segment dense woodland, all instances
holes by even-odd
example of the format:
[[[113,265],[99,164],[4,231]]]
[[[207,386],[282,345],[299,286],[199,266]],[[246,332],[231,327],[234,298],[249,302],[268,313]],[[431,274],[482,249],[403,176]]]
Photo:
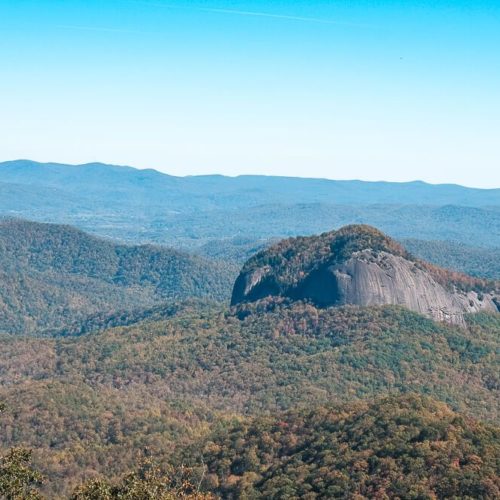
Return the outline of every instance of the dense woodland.
[[[473,276],[490,279],[500,280],[500,248],[491,248],[477,247],[455,242],[445,241],[428,241],[422,240],[408,239],[402,241],[404,247],[417,257],[441,267],[464,273]]]
[[[178,457],[167,462],[150,457],[149,449],[137,462],[133,471],[114,480],[104,477],[88,479],[75,486],[68,494],[72,500],[117,499],[171,500],[176,499],[208,500],[218,498],[357,498],[361,499],[382,498],[428,499],[439,498],[497,499],[500,494],[499,458],[500,452],[500,427],[482,423],[454,412],[446,405],[428,397],[409,394],[378,399],[370,403],[364,402],[291,411],[272,416],[221,419],[210,432],[185,446]],[[0,493],[7,498],[40,499],[47,479],[34,467],[30,450],[15,447],[0,458]]]
[[[144,458],[144,450],[161,462],[179,468],[186,460],[182,453],[199,440],[209,439],[212,432],[232,426],[231,422],[289,410],[366,401],[389,394],[419,393],[439,399],[467,416],[498,424],[499,377],[498,372],[500,317],[480,314],[469,317],[467,330],[439,324],[398,307],[364,308],[348,307],[319,310],[307,304],[263,301],[232,310],[190,303],[175,310],[167,309],[165,319],[143,320],[138,323],[76,337],[47,339],[4,336],[1,343],[0,398],[8,406],[0,424],[4,450],[20,446],[32,448],[34,466],[50,479],[41,490],[49,494],[68,494],[82,481],[93,478],[117,479],[134,468]],[[208,455],[195,460],[192,465],[208,464]]]
[[[46,331],[60,330],[76,322],[85,322],[88,316],[109,314],[154,306],[167,300],[178,300],[190,297],[205,297],[212,300],[227,300],[237,269],[236,265],[206,259],[163,247],[146,246],[129,246],[93,237],[71,227],[16,220],[5,220],[0,223],[0,275],[2,283],[0,290],[0,332],[13,333],[42,333]]]
[[[398,306],[317,308],[307,302],[271,297],[229,308],[229,296],[241,261],[271,242],[238,237],[199,244],[208,258],[152,245],[132,246],[96,238],[73,228],[8,219],[0,223],[0,411],[0,498],[136,499],[289,498],[497,498],[499,494],[500,458],[500,314],[467,315],[465,327],[441,324]],[[412,259],[445,285],[479,289],[493,286],[489,280],[467,277],[455,271],[465,267],[476,268],[478,277],[494,277],[495,259],[483,259],[483,251],[495,256],[494,249],[461,252],[456,244],[413,242],[413,255],[432,254],[432,262],[448,262],[451,272],[420,261],[398,243],[375,230],[361,226],[312,238],[290,238],[251,258],[245,267],[267,264],[292,284],[304,270],[345,258],[366,246]]]
[[[500,429],[482,424],[451,411],[449,407],[426,397],[409,395],[382,399],[375,402],[295,411],[272,417],[241,420],[211,437],[204,449],[208,472],[207,481],[212,488],[225,497],[238,498],[402,498],[406,499],[441,498],[498,498],[500,494],[500,479],[498,475],[498,459],[500,452]]]

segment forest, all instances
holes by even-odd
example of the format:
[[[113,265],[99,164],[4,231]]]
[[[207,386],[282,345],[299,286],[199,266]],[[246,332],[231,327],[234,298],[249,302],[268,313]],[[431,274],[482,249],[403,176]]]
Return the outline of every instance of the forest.
[[[217,305],[209,306],[191,301],[131,324],[84,335],[49,338],[3,336],[0,399],[7,405],[0,422],[4,452],[18,447],[31,449],[34,468],[48,479],[40,489],[46,496],[66,496],[89,480],[115,483],[146,459],[153,458],[163,465],[176,469],[188,464],[195,472],[207,467],[205,492],[231,497],[232,474],[223,473],[212,454],[195,455],[188,450],[200,450],[199,440],[213,440],[213,432],[247,432],[230,430],[237,423],[252,422],[254,418],[270,418],[283,413],[283,419],[298,418],[287,413],[326,407],[338,408],[392,395],[414,394],[441,400],[467,420],[480,420],[497,427],[500,381],[498,377],[500,318],[496,315],[478,314],[469,316],[466,328],[436,323],[400,307],[350,307],[317,309],[308,303],[265,301],[230,309]],[[250,481],[254,473],[250,468],[243,481],[250,488],[271,488],[271,469],[286,483],[286,473],[279,469],[281,458],[277,454],[263,478]],[[484,437],[489,444],[475,454],[490,462],[498,443],[498,434],[492,431]],[[380,488],[381,477],[369,478],[360,494],[370,498],[370,488]],[[470,479],[477,488],[479,483],[489,484],[486,477]],[[303,482],[314,482],[314,471],[308,471]],[[438,469],[436,482],[445,481],[443,469]],[[251,452],[243,438],[237,448]],[[422,483],[422,491],[432,492],[434,486]],[[220,464],[228,463],[223,455]]]
[[[202,297],[212,300],[223,301],[229,299],[231,287],[238,269],[234,264],[201,257],[169,248],[150,245],[127,245],[104,239],[94,237],[69,226],[36,223],[15,219],[0,220],[0,274],[2,281],[0,292],[0,332],[34,334],[61,330],[75,323],[87,321],[87,317],[146,308],[172,301],[195,297]]]
[[[204,245],[206,256],[153,245],[130,245],[96,237],[69,226],[5,219],[0,224],[0,257],[3,288],[0,292],[0,436],[0,496],[7,498],[137,499],[290,498],[498,498],[499,487],[500,315],[492,313],[465,314],[463,324],[440,323],[398,305],[317,307],[310,301],[287,297],[269,297],[229,306],[230,292],[238,271],[267,265],[285,286],[295,284],[307,271],[339,263],[365,248],[404,258],[449,289],[498,291],[498,283],[485,277],[494,276],[495,259],[483,259],[485,249],[460,253],[458,244],[412,241],[411,251],[372,227],[356,225],[310,238],[296,237],[275,242],[242,238]],[[434,262],[449,263],[449,270],[416,257],[428,253]],[[477,278],[457,272],[465,267],[478,269]]]

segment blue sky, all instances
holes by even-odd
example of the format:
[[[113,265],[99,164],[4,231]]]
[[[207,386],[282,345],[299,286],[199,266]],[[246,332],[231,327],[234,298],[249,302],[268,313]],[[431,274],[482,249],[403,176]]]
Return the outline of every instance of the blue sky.
[[[452,182],[481,187],[500,187],[500,1],[492,1],[250,1],[192,1],[0,0],[0,160],[22,158],[73,163],[96,161],[154,168],[173,174],[221,173],[231,175],[249,173],[395,181],[420,179],[432,182]]]

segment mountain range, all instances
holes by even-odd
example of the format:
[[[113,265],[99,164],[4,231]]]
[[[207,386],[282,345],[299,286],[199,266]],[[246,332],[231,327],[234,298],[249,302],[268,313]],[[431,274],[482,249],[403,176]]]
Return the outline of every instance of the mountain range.
[[[346,181],[258,176],[242,176],[238,177],[208,176],[174,177],[152,170],[142,170],[96,163],[77,166],[19,160],[0,164],[0,214],[46,222],[70,224],[95,234],[125,240],[131,243],[157,243],[203,251],[205,245],[224,245],[243,237],[254,242],[276,238],[319,233],[353,223],[371,224],[395,238],[413,238],[429,240],[449,240],[484,247],[500,247],[500,189],[482,190],[453,185],[432,185],[421,182],[402,183]]]
[[[0,219],[0,274],[2,281],[0,292],[0,332],[20,334],[63,334],[72,335],[106,327],[121,325],[167,312],[174,301],[199,298],[213,302],[228,303],[232,293],[232,304],[251,301],[271,295],[311,301],[318,306],[350,304],[362,306],[373,305],[400,304],[430,317],[463,323],[463,315],[481,310],[495,312],[498,306],[498,283],[482,278],[476,278],[440,268],[413,257],[398,243],[370,226],[348,226],[340,230],[316,236],[286,239],[256,253],[244,264],[237,280],[240,264],[224,255],[212,258],[191,254],[167,247],[150,245],[128,245],[90,235],[70,226],[31,222],[17,219]]]
[[[231,177],[212,175],[176,177],[150,169],[141,170],[129,167],[92,163],[81,165],[68,165],[53,163],[37,163],[26,159],[0,163],[0,182],[20,186],[36,186],[68,193],[78,193],[80,202],[86,199],[90,200],[105,192],[108,204],[157,206],[165,209],[186,211],[197,209],[231,208],[267,204],[271,202],[287,204],[296,203],[327,203],[341,205],[395,204],[444,205],[459,205],[481,207],[496,205],[500,197],[500,189],[475,189],[452,184],[431,185],[420,181],[397,183],[386,182],[346,181],[319,179],[246,175]]]
[[[312,467],[305,482],[314,481],[314,464],[322,464],[315,445],[306,437],[317,431],[316,439],[331,444],[334,460],[349,459],[349,446],[359,450],[357,438],[348,430],[359,418],[381,439],[364,445],[368,458],[373,450],[375,460],[382,460],[391,449],[406,474],[428,477],[431,464],[437,465],[432,475],[444,484],[463,471],[452,468],[457,457],[463,466],[474,463],[464,457],[476,455],[494,467],[489,473],[485,465],[475,470],[481,477],[495,475],[496,448],[500,445],[498,431],[482,433],[480,426],[468,422],[464,436],[460,430],[463,420],[477,419],[498,427],[499,376],[498,365],[500,315],[476,314],[467,316],[464,327],[438,323],[398,306],[366,307],[347,306],[321,308],[299,301],[291,303],[248,303],[231,312],[226,306],[189,304],[141,318],[136,323],[73,337],[32,338],[18,335],[0,336],[0,398],[7,406],[0,419],[3,448],[23,446],[33,449],[33,464],[49,478],[45,490],[49,497],[66,497],[80,482],[105,476],[111,481],[136,468],[142,457],[152,457],[176,467],[192,463],[207,481],[203,487],[227,498],[245,484],[259,491],[260,478],[280,477],[298,486],[302,482],[291,469],[282,472],[280,457],[293,459],[298,468],[302,459]],[[423,395],[446,403],[459,414],[443,427],[441,418],[449,415],[438,403],[430,430],[421,418],[428,412],[419,402],[404,416],[386,408],[393,423],[372,428],[382,408],[368,415],[362,408],[349,419],[343,404],[370,404],[379,398],[409,394]],[[337,448],[312,415],[323,415],[325,405],[348,426],[330,429],[345,444]],[[385,472],[376,467],[365,471],[364,481],[384,484]],[[277,436],[290,437],[288,446],[272,451]],[[246,430],[255,417],[259,434]],[[404,439],[392,430],[412,428]],[[466,440],[457,442],[452,432],[457,432]],[[467,476],[476,489],[479,479]],[[407,459],[396,452],[403,445]],[[453,442],[457,448],[449,455],[447,450]],[[434,481],[425,487],[436,493]],[[305,413],[287,417],[287,411]],[[261,491],[272,491],[270,482]],[[318,483],[320,497],[326,490]],[[422,466],[421,451],[428,460]],[[304,441],[294,439],[302,434]]]
[[[18,161],[0,164],[0,377],[0,497],[13,498],[117,499],[122,498],[207,500],[245,498],[498,498],[500,491],[499,333],[500,190],[478,190],[459,187],[243,176],[235,179],[216,176],[178,178],[152,171],[96,164],[73,166]]]

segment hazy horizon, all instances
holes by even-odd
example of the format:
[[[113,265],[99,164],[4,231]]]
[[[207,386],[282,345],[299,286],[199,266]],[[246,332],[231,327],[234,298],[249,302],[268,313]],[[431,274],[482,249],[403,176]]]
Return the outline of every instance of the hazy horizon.
[[[358,178],[348,178],[342,179],[323,177],[317,177],[305,175],[297,175],[263,174],[247,173],[225,174],[216,172],[197,174],[174,174],[149,167],[125,164],[121,165],[97,161],[82,163],[66,163],[51,161],[44,162],[26,158],[20,158],[11,160],[0,160],[0,165],[3,163],[27,161],[38,164],[53,164],[72,167],[84,167],[88,165],[96,164],[113,167],[126,168],[131,168],[137,170],[151,170],[166,175],[176,177],[190,177],[219,176],[231,178],[259,176],[257,177],[277,177],[310,180],[340,181],[345,182],[387,183],[403,184],[408,183],[421,183],[438,186],[441,185],[452,185],[472,189],[499,190],[500,188],[495,186],[491,187],[472,186],[468,185],[449,182],[437,183],[430,182],[417,178],[405,181],[395,181],[384,179],[376,179],[370,180]]]

